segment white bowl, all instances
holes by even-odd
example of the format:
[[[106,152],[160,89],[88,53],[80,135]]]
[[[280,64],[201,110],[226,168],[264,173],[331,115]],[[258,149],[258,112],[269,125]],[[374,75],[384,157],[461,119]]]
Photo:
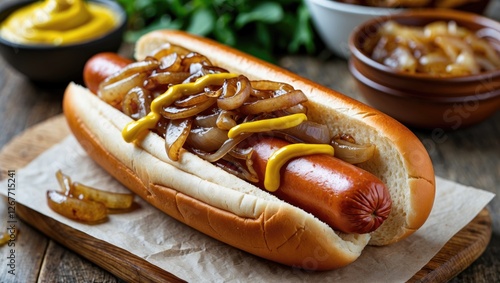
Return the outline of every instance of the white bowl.
[[[371,7],[343,3],[332,0],[305,0],[311,15],[313,24],[326,46],[338,56],[348,59],[350,54],[348,43],[350,34],[355,27],[368,20],[382,15],[386,15],[398,13],[406,9]]]

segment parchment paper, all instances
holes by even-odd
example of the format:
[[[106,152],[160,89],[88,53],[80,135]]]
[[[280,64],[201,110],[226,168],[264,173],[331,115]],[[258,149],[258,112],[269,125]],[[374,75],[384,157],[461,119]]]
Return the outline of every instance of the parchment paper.
[[[495,195],[490,192],[462,185],[437,177],[437,192],[435,204],[430,217],[422,228],[404,241],[385,247],[367,247],[359,259],[351,265],[339,270],[324,272],[309,272],[281,266],[238,250],[211,238],[167,216],[138,197],[135,197],[141,208],[129,213],[111,215],[106,223],[95,225],[81,224],[65,218],[53,212],[46,204],[46,190],[59,188],[54,173],[60,169],[75,181],[109,190],[127,192],[127,190],[104,171],[88,157],[75,139],[71,135],[59,144],[52,147],[24,168],[16,172],[17,181],[16,198],[17,202],[92,236],[131,252],[183,279],[192,282],[275,282],[299,282],[317,280],[325,282],[403,282],[409,279],[424,266],[444,245],[455,234],[475,217]],[[7,195],[7,190],[1,190],[2,195]],[[4,180],[1,187],[8,188]]]

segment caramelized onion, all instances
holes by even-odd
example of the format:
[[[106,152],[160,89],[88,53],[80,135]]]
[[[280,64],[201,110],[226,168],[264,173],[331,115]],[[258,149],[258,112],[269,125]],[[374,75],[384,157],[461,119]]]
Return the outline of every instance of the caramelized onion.
[[[227,73],[229,72],[225,69],[217,66],[209,65],[204,65],[201,70],[205,76],[207,74],[223,73]]]
[[[195,128],[191,130],[188,136],[186,143],[191,147],[196,148],[205,152],[213,152],[218,150],[224,143],[228,139],[227,135],[227,131],[220,129],[216,127],[211,127],[207,128]]]
[[[322,144],[327,144],[330,142],[331,138],[329,130],[326,125],[317,123],[312,121],[307,120],[294,127],[281,130],[284,132],[291,135],[300,140],[307,143]]]
[[[0,247],[1,247],[8,243],[11,239],[11,235],[17,235],[17,233],[18,229],[15,229],[13,233],[15,234],[12,234],[12,233],[5,231],[7,232],[0,232]]]
[[[251,98],[254,99],[267,99],[273,97],[275,92],[272,90],[261,90],[254,88],[253,87],[251,94]]]
[[[82,200],[75,198],[70,197],[62,193],[57,191],[50,190],[46,192],[47,199],[47,203],[50,208],[57,213],[74,220],[90,223],[99,222],[107,218],[107,210],[105,205],[99,202]]]
[[[251,155],[253,151],[254,150],[250,147],[235,147],[228,153],[232,156],[238,159],[246,160],[246,159],[250,158]]]
[[[63,173],[61,172],[63,171],[59,170],[56,173],[56,178],[59,184],[59,186],[64,194],[69,195],[72,188],[73,182],[72,182],[70,177]]]
[[[416,26],[409,26],[397,23],[393,21],[389,21],[380,27],[377,35],[364,43],[364,50],[375,60],[396,69],[412,73],[423,73],[438,76],[453,76],[472,75],[500,68],[500,55],[491,42],[484,38],[484,30],[474,31],[460,26],[454,21],[439,21],[431,22],[422,27]]]
[[[195,126],[200,127],[210,128],[211,127],[216,127],[216,122],[218,118],[219,113],[210,113],[212,114],[202,115],[198,115],[196,116],[194,121],[193,122]]]
[[[114,209],[127,209],[132,206],[134,195],[131,193],[116,193],[102,190],[76,182],[72,182],[70,177],[59,170],[56,173],[56,178],[62,191],[63,192],[51,191],[47,193],[48,200],[52,208],[57,212],[67,216],[70,209],[77,209],[80,216],[71,215],[70,218],[83,221],[94,221],[100,219],[94,219],[93,212],[91,211],[87,211],[87,209],[101,209],[100,205],[91,204],[95,202],[102,204],[107,208]],[[99,215],[107,212],[98,212]],[[80,200],[75,202],[71,199]],[[80,215],[85,215],[89,217],[83,217]],[[62,198],[63,194],[67,198]]]
[[[291,107],[297,104],[302,103],[307,101],[307,97],[299,90],[294,90],[278,96],[276,96],[268,99],[260,100],[247,104],[245,104],[240,108],[240,112],[247,115],[263,113],[269,113],[274,111],[286,109]]]
[[[194,94],[180,99],[174,102],[174,105],[178,107],[188,107],[195,106],[199,104],[203,103],[210,99],[211,98],[207,96],[203,93],[198,93],[200,94]]]
[[[214,98],[208,98],[207,100],[199,104],[189,107],[180,108],[175,106],[171,106],[163,107],[161,113],[165,118],[172,119],[183,119],[191,117],[196,115],[204,111],[209,108],[214,104],[216,99]]]
[[[253,88],[259,90],[265,90],[269,91],[278,92],[278,94],[282,94],[284,93],[293,91],[294,89],[292,86],[286,83],[281,82],[277,82],[266,80],[255,80],[251,82],[252,89]]]
[[[148,75],[145,73],[137,73],[118,81],[108,85],[102,85],[98,91],[98,95],[102,100],[115,107],[120,109],[120,105],[124,97],[127,93],[131,89],[137,86],[142,86],[144,80]]]
[[[335,138],[330,142],[334,149],[334,156],[349,163],[353,164],[357,164],[362,163],[372,158],[375,152],[375,145],[371,144],[367,144],[359,145],[349,141],[339,138]]]
[[[491,58],[490,61],[487,57],[481,56],[476,56],[476,61],[480,68],[486,71],[492,71],[497,69],[497,67],[493,64]],[[497,65],[500,66],[500,64]]]
[[[302,104],[299,104],[295,105],[283,110],[283,111],[285,114],[282,115],[287,115],[301,113],[307,114],[307,107]]]
[[[172,53],[160,58],[156,58],[160,61],[160,64],[159,69],[163,72],[177,72],[181,68],[181,64],[182,60],[180,55],[176,53]]]
[[[151,93],[147,90],[140,87],[134,87],[126,94],[123,100],[122,105],[122,109],[123,113],[136,120],[137,120],[147,115],[150,111],[150,105],[152,101]]]
[[[234,111],[232,111],[222,110],[217,117],[216,122],[216,126],[221,129],[224,130],[229,130],[233,127],[237,125],[237,123],[235,117],[237,117],[238,113]]]
[[[183,83],[187,83],[195,81],[199,78],[208,74],[222,73],[226,73],[228,72],[224,69],[217,67],[209,65],[204,65],[200,63],[194,63],[189,66],[189,72],[191,75],[183,81]]]
[[[212,65],[212,64],[208,58],[203,55],[200,54],[195,52],[191,52],[185,56],[184,57],[181,62],[181,66],[183,66],[183,70],[186,71],[190,71],[190,73],[194,73],[200,69],[201,69],[201,66],[208,65]],[[193,68],[197,68],[198,69],[193,69]],[[194,65],[198,64],[198,66]]]
[[[166,133],[169,122],[169,120],[162,116],[161,116],[159,120],[156,125],[156,127],[154,130],[155,133],[164,138],[166,137]]]
[[[118,72],[106,78],[101,84],[104,86],[117,82],[138,73],[151,72],[159,67],[160,63],[156,60],[149,58],[145,59],[147,60],[139,61],[135,62],[128,65],[122,69]]]
[[[181,148],[182,148],[189,134],[191,127],[192,123],[192,119],[179,119],[175,120],[170,120],[169,125],[168,123],[165,140],[165,145],[168,157],[172,160],[175,161],[179,160]]]
[[[483,31],[478,31],[478,32],[477,36],[481,38],[483,40],[474,40],[474,38],[468,39],[467,42],[471,45],[472,49],[477,51],[483,54],[484,58],[489,61],[489,63],[497,68],[500,68],[500,55],[498,51],[494,48],[492,44],[489,44],[489,42],[479,36],[482,36],[478,33]]]
[[[73,184],[73,188],[71,194],[75,197],[82,200],[89,200],[102,203],[108,208],[113,209],[129,209],[132,205],[134,197],[133,193],[118,193],[106,191],[102,190],[76,182]]]
[[[244,165],[236,158],[228,154],[223,157],[223,161],[216,162],[216,165],[226,171],[240,178],[241,179],[246,180],[250,182],[255,183],[259,181],[258,175],[256,174],[255,170],[251,172],[247,169],[249,168],[246,164]]]
[[[220,109],[227,110],[234,110],[242,106],[245,101],[249,98],[251,90],[251,85],[249,79],[241,75],[236,78],[226,80],[222,87],[222,92],[217,101],[217,105]]]
[[[147,78],[144,83],[144,87],[149,88],[147,89],[152,89],[162,85],[178,84],[183,82],[184,80],[190,76],[190,73],[186,72],[172,72],[166,71],[168,72],[160,72],[154,73],[147,77]]]
[[[195,149],[192,150],[202,158],[212,163],[213,163],[222,158],[230,151],[238,145],[238,144],[252,135],[251,133],[243,133],[231,139],[227,139],[223,144],[216,152],[212,153],[203,152],[199,150]]]
[[[259,180],[258,175],[253,165],[252,155],[253,151],[253,148],[249,147],[245,148],[246,147],[235,147],[227,154],[237,159],[243,160],[246,166],[246,170],[252,177],[246,180],[257,183]]]

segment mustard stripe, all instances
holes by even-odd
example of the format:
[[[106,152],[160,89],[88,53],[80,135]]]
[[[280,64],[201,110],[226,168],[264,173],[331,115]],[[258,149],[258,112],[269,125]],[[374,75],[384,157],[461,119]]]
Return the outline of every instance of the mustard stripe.
[[[297,113],[299,114],[294,114],[280,117],[260,120],[243,123],[235,126],[231,128],[228,132],[228,137],[233,138],[242,133],[252,133],[283,129],[291,128],[298,125],[307,120],[307,116],[302,113]]]
[[[273,153],[269,159],[266,167],[264,181],[264,185],[265,189],[271,192],[275,191],[279,188],[280,184],[280,171],[282,167],[285,163],[294,158],[304,156],[316,154],[327,154],[333,156],[334,154],[334,149],[331,145],[323,144],[310,144],[298,143],[284,146]]]

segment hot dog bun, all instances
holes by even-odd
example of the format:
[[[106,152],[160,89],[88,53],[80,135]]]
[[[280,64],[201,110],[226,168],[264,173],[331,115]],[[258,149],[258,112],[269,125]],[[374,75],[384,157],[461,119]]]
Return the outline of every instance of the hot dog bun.
[[[85,88],[70,83],[66,91],[63,106],[70,127],[75,136],[95,161],[126,186],[162,211],[204,233],[240,249],[265,258],[288,265],[317,270],[333,269],[347,265],[358,258],[366,244],[383,245],[395,242],[411,234],[425,222],[433,205],[435,185],[433,168],[426,150],[417,138],[406,128],[391,118],[354,100],[267,63],[212,41],[177,31],[156,31],[146,35],[137,42],[135,56],[139,60],[164,43],[169,42],[206,55],[215,64],[232,72],[245,74],[251,79],[264,79],[286,82],[303,91],[308,97],[307,105],[312,119],[329,125],[333,133],[349,132],[357,141],[375,143],[378,149],[374,158],[360,166],[379,177],[389,188],[393,204],[391,215],[374,233],[361,235],[337,233],[310,214],[279,200],[273,196],[185,151],[179,162],[173,162],[166,156],[163,139],[151,133],[144,136],[138,144],[128,143],[121,138],[121,131],[131,119],[114,108],[102,102]]]

